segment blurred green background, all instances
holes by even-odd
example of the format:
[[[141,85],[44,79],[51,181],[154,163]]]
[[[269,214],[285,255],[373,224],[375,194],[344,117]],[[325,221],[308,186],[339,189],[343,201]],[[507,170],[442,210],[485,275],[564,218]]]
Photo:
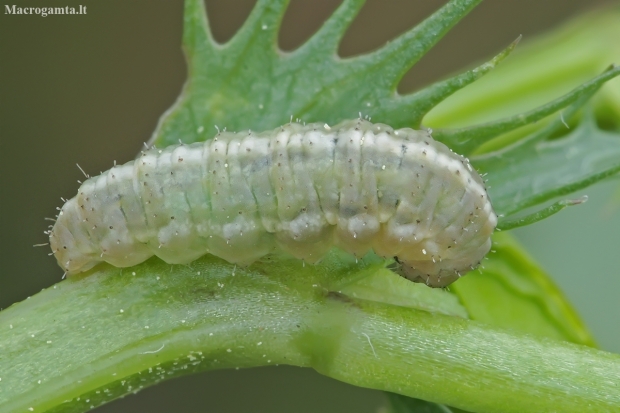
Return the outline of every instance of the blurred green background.
[[[87,6],[87,16],[15,16],[0,14],[0,309],[22,300],[59,281],[62,273],[47,248],[35,248],[31,245],[48,241],[43,233],[48,224],[42,217],[53,217],[63,197],[73,196],[83,175],[74,164],[79,163],[87,173],[94,174],[110,168],[114,159],[121,164],[132,159],[152,132],[160,115],[175,101],[186,75],[181,48],[182,0],[31,0],[14,0],[16,6]],[[616,302],[620,287],[620,186],[617,179],[583,191],[591,200],[533,226],[514,231],[529,251],[553,276],[590,327],[602,348],[620,353],[620,305]],[[383,402],[382,393],[349,386],[300,368],[279,367],[215,372],[174,380],[99,408],[97,412],[169,411],[272,412],[375,412]],[[615,0],[487,0],[459,25],[406,76],[399,89],[404,93],[454,72],[503,48],[522,33],[525,41],[585,11]],[[347,57],[376,48],[413,25],[444,4],[444,0],[369,0],[341,44],[340,54]],[[304,41],[339,4],[339,0],[292,0],[280,37],[281,48],[291,50]],[[231,37],[249,13],[254,0],[206,0],[215,36],[221,42]]]

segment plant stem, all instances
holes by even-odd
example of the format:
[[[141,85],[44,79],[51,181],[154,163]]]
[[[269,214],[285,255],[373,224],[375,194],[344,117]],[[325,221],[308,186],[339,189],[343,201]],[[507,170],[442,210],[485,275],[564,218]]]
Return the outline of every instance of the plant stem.
[[[356,281],[370,276],[384,278],[387,286],[397,280],[418,293],[437,296],[437,302],[455,300],[451,294],[408,283],[382,268],[385,262],[375,259],[362,260],[359,264],[330,255],[321,265],[303,267],[297,260],[275,260],[240,269],[209,256],[187,266],[171,267],[154,259],[130,270],[108,269],[66,281],[0,313],[0,412],[41,411],[80,412],[161,380],[190,372],[223,368],[283,364],[312,367],[325,375],[360,386],[380,389],[480,412],[512,412],[535,411],[590,412],[620,411],[620,356],[590,348],[503,331],[456,316],[434,313],[404,306],[353,297]]]

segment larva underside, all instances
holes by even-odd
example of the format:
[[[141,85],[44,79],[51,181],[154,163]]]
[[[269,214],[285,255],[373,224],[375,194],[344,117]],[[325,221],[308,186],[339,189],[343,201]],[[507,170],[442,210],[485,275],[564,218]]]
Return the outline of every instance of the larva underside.
[[[246,265],[273,251],[282,250],[308,262],[317,262],[333,245],[360,257],[370,250],[384,257],[398,257],[401,276],[436,287],[446,286],[475,267],[490,249],[490,238],[497,221],[481,178],[466,159],[433,140],[428,132],[409,129],[394,130],[388,126],[358,119],[345,121],[332,128],[322,124],[288,124],[269,132],[220,133],[212,140],[202,143],[172,146],[161,150],[151,149],[134,161],[113,168],[84,182],[75,197],[65,203],[50,233],[50,245],[60,265],[69,274],[83,272],[104,261],[119,267],[133,266],[155,255],[169,263],[188,263],[209,252],[232,263]]]

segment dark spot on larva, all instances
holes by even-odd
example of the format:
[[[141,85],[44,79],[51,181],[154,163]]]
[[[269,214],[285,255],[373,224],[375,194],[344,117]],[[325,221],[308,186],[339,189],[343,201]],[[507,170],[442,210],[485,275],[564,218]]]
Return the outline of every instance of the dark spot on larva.
[[[456,170],[455,173],[458,175],[460,175],[460,170]]]
[[[428,141],[424,141],[424,142],[426,145],[430,145],[430,143]]]
[[[112,230],[113,228],[113,226],[109,226],[109,229]]]
[[[419,224],[421,223],[421,220],[420,219],[416,219],[416,223]]]
[[[173,220],[176,218],[173,216],[171,216],[170,219]]]
[[[67,247],[65,246],[63,246],[63,249],[67,249]]]
[[[241,215],[242,213],[242,211],[239,211],[238,214]]]
[[[182,162],[183,160],[182,156],[181,158],[180,156],[178,159],[178,162]]]
[[[427,155],[427,154],[426,150],[424,150],[422,151],[423,155]]]

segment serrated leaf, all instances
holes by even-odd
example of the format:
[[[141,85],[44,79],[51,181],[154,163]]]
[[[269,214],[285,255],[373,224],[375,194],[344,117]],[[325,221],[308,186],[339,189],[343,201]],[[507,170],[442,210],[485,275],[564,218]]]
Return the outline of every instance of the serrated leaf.
[[[508,57],[522,39],[520,35],[516,40],[492,59],[475,68],[458,75],[436,83],[425,88],[420,91],[402,97],[399,101],[393,102],[393,107],[385,107],[387,113],[392,109],[402,111],[407,120],[405,124],[410,121],[413,128],[418,129],[421,127],[422,120],[429,111],[449,96],[468,85],[474,82],[492,70],[507,57]],[[402,107],[410,108],[410,111],[403,110]]]
[[[472,161],[481,172],[486,174],[490,197],[497,213],[506,217],[561,196],[567,195],[620,172],[620,135],[600,130],[595,123],[591,113],[587,113],[580,124],[561,138],[550,140],[531,139],[512,146],[500,152],[491,154]]]
[[[602,87],[604,83],[620,74],[620,67],[612,66],[602,74],[574,89],[570,92],[533,110],[506,118],[479,125],[458,129],[439,129],[434,131],[434,137],[443,142],[454,150],[465,155],[469,155],[484,144],[500,135],[541,120],[546,117],[578,101],[584,97],[589,96]]]
[[[394,92],[399,80],[413,64],[417,61],[481,0],[451,0],[423,22],[375,52],[349,59],[340,59],[334,50],[346,28],[364,3],[359,0],[345,0],[333,15],[334,20],[330,20],[304,45],[289,54],[278,51],[276,41],[278,28],[288,1],[260,0],[241,29],[227,44],[217,45],[210,34],[202,0],[187,0],[185,8],[184,46],[188,59],[189,77],[179,101],[161,120],[150,142],[158,146],[167,146],[181,141],[186,143],[205,140],[215,135],[214,125],[231,130],[269,130],[289,121],[291,116],[306,122],[325,122],[330,124],[356,117],[361,113],[372,117],[373,121],[388,123],[395,127],[413,126],[414,120],[411,114],[417,112],[422,113],[428,109],[415,110],[425,102],[407,102]],[[334,36],[324,49],[320,43],[328,36]]]
[[[620,64],[620,47],[609,39],[620,38],[620,6],[611,4],[607,7],[582,13],[555,29],[534,38],[528,38],[515,52],[511,58],[487,76],[450,97],[433,109],[425,119],[425,124],[433,128],[462,127],[489,122],[529,110],[560,96],[581,83],[590,79],[612,63]],[[609,82],[595,98],[598,119],[609,121],[620,116],[620,79]]]
[[[570,200],[564,200],[558,201],[549,206],[538,211],[527,215],[526,216],[512,219],[502,219],[497,226],[497,231],[505,231],[532,224],[549,217],[557,213],[570,206],[579,205],[587,201],[588,197],[584,196],[579,198]]]

